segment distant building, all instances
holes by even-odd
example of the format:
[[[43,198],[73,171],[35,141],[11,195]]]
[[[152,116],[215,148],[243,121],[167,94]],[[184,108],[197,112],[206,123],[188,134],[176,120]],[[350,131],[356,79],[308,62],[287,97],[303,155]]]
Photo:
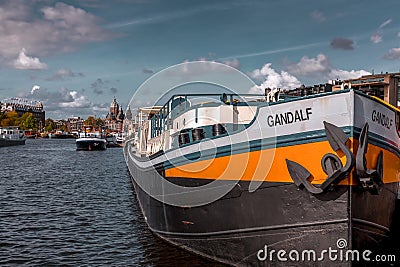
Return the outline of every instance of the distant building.
[[[307,87],[303,85],[301,87],[291,90],[284,90],[283,93],[287,95],[300,96],[312,95],[318,93],[335,91],[353,88],[361,91],[366,94],[377,97],[396,107],[400,107],[400,72],[395,73],[386,73],[367,75],[358,78],[343,80],[329,80],[329,82],[325,84],[320,84]],[[268,88],[266,90],[267,93]]]
[[[125,115],[126,119],[131,120],[132,120],[132,113],[130,108],[130,104],[129,106],[128,104],[126,112],[126,117]]]
[[[67,127],[67,125],[66,127],[67,123],[66,121],[61,119],[62,120],[56,120],[54,121],[56,129],[57,130],[66,131]]]
[[[121,132],[122,130],[123,124],[124,118],[125,120],[125,115],[122,108],[117,102],[115,96],[110,106],[110,110],[106,117],[105,124],[106,129],[107,129],[113,132]]]
[[[71,133],[72,132],[78,132],[83,129],[84,124],[84,120],[78,116],[79,117],[71,117],[67,119],[66,125],[67,131]]]
[[[123,124],[123,130],[125,133],[129,133],[129,132],[133,131],[134,123],[132,119],[133,117],[132,112],[129,105],[128,104],[127,108],[124,121]]]
[[[332,91],[332,87],[333,85],[329,82],[330,83],[320,84],[316,84],[311,86],[307,86],[303,85],[295,89],[291,90],[283,90],[283,93],[287,95],[302,96],[312,95],[314,94],[326,92],[330,92]],[[266,90],[267,91],[268,87]]]
[[[37,101],[28,100],[20,98],[10,98],[12,99],[7,99],[1,102],[1,112],[10,112],[14,111],[17,112],[18,116],[21,116],[28,112],[33,114],[33,115],[37,120],[39,128],[39,130],[42,130],[45,125],[45,112],[43,108],[43,106],[41,102]]]
[[[344,81],[344,85],[353,88],[360,90],[367,94],[375,96],[385,101],[394,106],[400,106],[399,99],[400,101],[400,92],[399,88],[400,86],[400,73],[385,73],[370,75],[366,75],[356,79],[351,79]]]

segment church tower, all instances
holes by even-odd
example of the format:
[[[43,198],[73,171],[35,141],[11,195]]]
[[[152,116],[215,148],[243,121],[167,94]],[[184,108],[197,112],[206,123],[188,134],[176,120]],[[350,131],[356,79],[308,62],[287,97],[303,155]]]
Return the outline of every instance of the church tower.
[[[130,109],[130,105],[128,105],[127,108],[126,112],[126,116],[125,116],[128,120],[132,120],[132,113]]]
[[[119,106],[116,100],[116,99],[115,95],[112,104],[111,102],[110,109],[110,116],[112,120],[116,119],[119,109]]]
[[[119,109],[117,117],[116,116],[117,121],[123,121],[125,117],[124,113],[123,112],[122,105]]]
[[[105,125],[108,130],[112,132],[118,132],[122,131],[123,123],[125,116],[124,111],[123,113],[122,105],[120,106],[117,102],[115,95],[114,98],[110,106],[110,108],[109,112],[106,117],[106,121]]]

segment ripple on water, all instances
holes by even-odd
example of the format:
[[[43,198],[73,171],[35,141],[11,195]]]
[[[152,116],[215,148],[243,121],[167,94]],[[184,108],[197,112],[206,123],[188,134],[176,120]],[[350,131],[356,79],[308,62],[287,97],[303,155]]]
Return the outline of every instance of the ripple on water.
[[[147,229],[133,193],[120,147],[101,151],[76,151],[74,140],[28,139],[25,146],[0,148],[0,165],[2,169],[0,177],[0,265],[16,265],[41,266],[45,265],[84,266],[102,265],[133,266],[220,266],[176,248],[154,237]]]

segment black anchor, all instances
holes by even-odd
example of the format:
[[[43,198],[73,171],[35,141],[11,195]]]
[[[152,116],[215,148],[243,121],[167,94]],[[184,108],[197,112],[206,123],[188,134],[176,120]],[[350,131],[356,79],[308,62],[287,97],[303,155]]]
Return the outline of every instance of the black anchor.
[[[308,180],[311,176],[311,173],[303,166],[286,158],[286,162],[289,173],[294,182],[298,186],[304,186],[307,190],[313,194],[320,194],[327,190],[332,184],[336,184],[345,178],[353,167],[355,162],[354,156],[350,149],[346,145],[346,143],[349,139],[347,135],[342,131],[342,129],[328,122],[324,121],[325,132],[329,143],[333,150],[338,151],[339,149],[346,155],[346,162],[345,167],[336,155],[329,153],[324,156],[321,163],[324,171],[328,175],[324,182],[319,187],[315,186]]]
[[[365,155],[367,151],[368,145],[368,132],[369,126],[366,122],[360,134],[359,140],[359,144],[358,149],[356,155],[356,166],[355,175],[362,189],[367,190],[373,195],[379,194],[383,184],[383,153],[381,150],[377,159],[376,169],[367,169],[366,164],[366,160]]]

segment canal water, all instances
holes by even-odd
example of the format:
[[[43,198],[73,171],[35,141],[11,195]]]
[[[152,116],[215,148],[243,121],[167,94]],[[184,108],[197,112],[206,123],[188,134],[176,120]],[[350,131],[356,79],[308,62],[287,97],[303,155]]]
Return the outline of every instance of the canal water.
[[[75,151],[75,140],[35,139],[28,139],[25,146],[9,147],[0,147],[0,266],[24,265],[29,266],[96,266],[100,265],[127,266],[221,266],[169,245],[152,235],[147,228],[137,203],[124,160],[121,148],[110,148],[105,151]]]

